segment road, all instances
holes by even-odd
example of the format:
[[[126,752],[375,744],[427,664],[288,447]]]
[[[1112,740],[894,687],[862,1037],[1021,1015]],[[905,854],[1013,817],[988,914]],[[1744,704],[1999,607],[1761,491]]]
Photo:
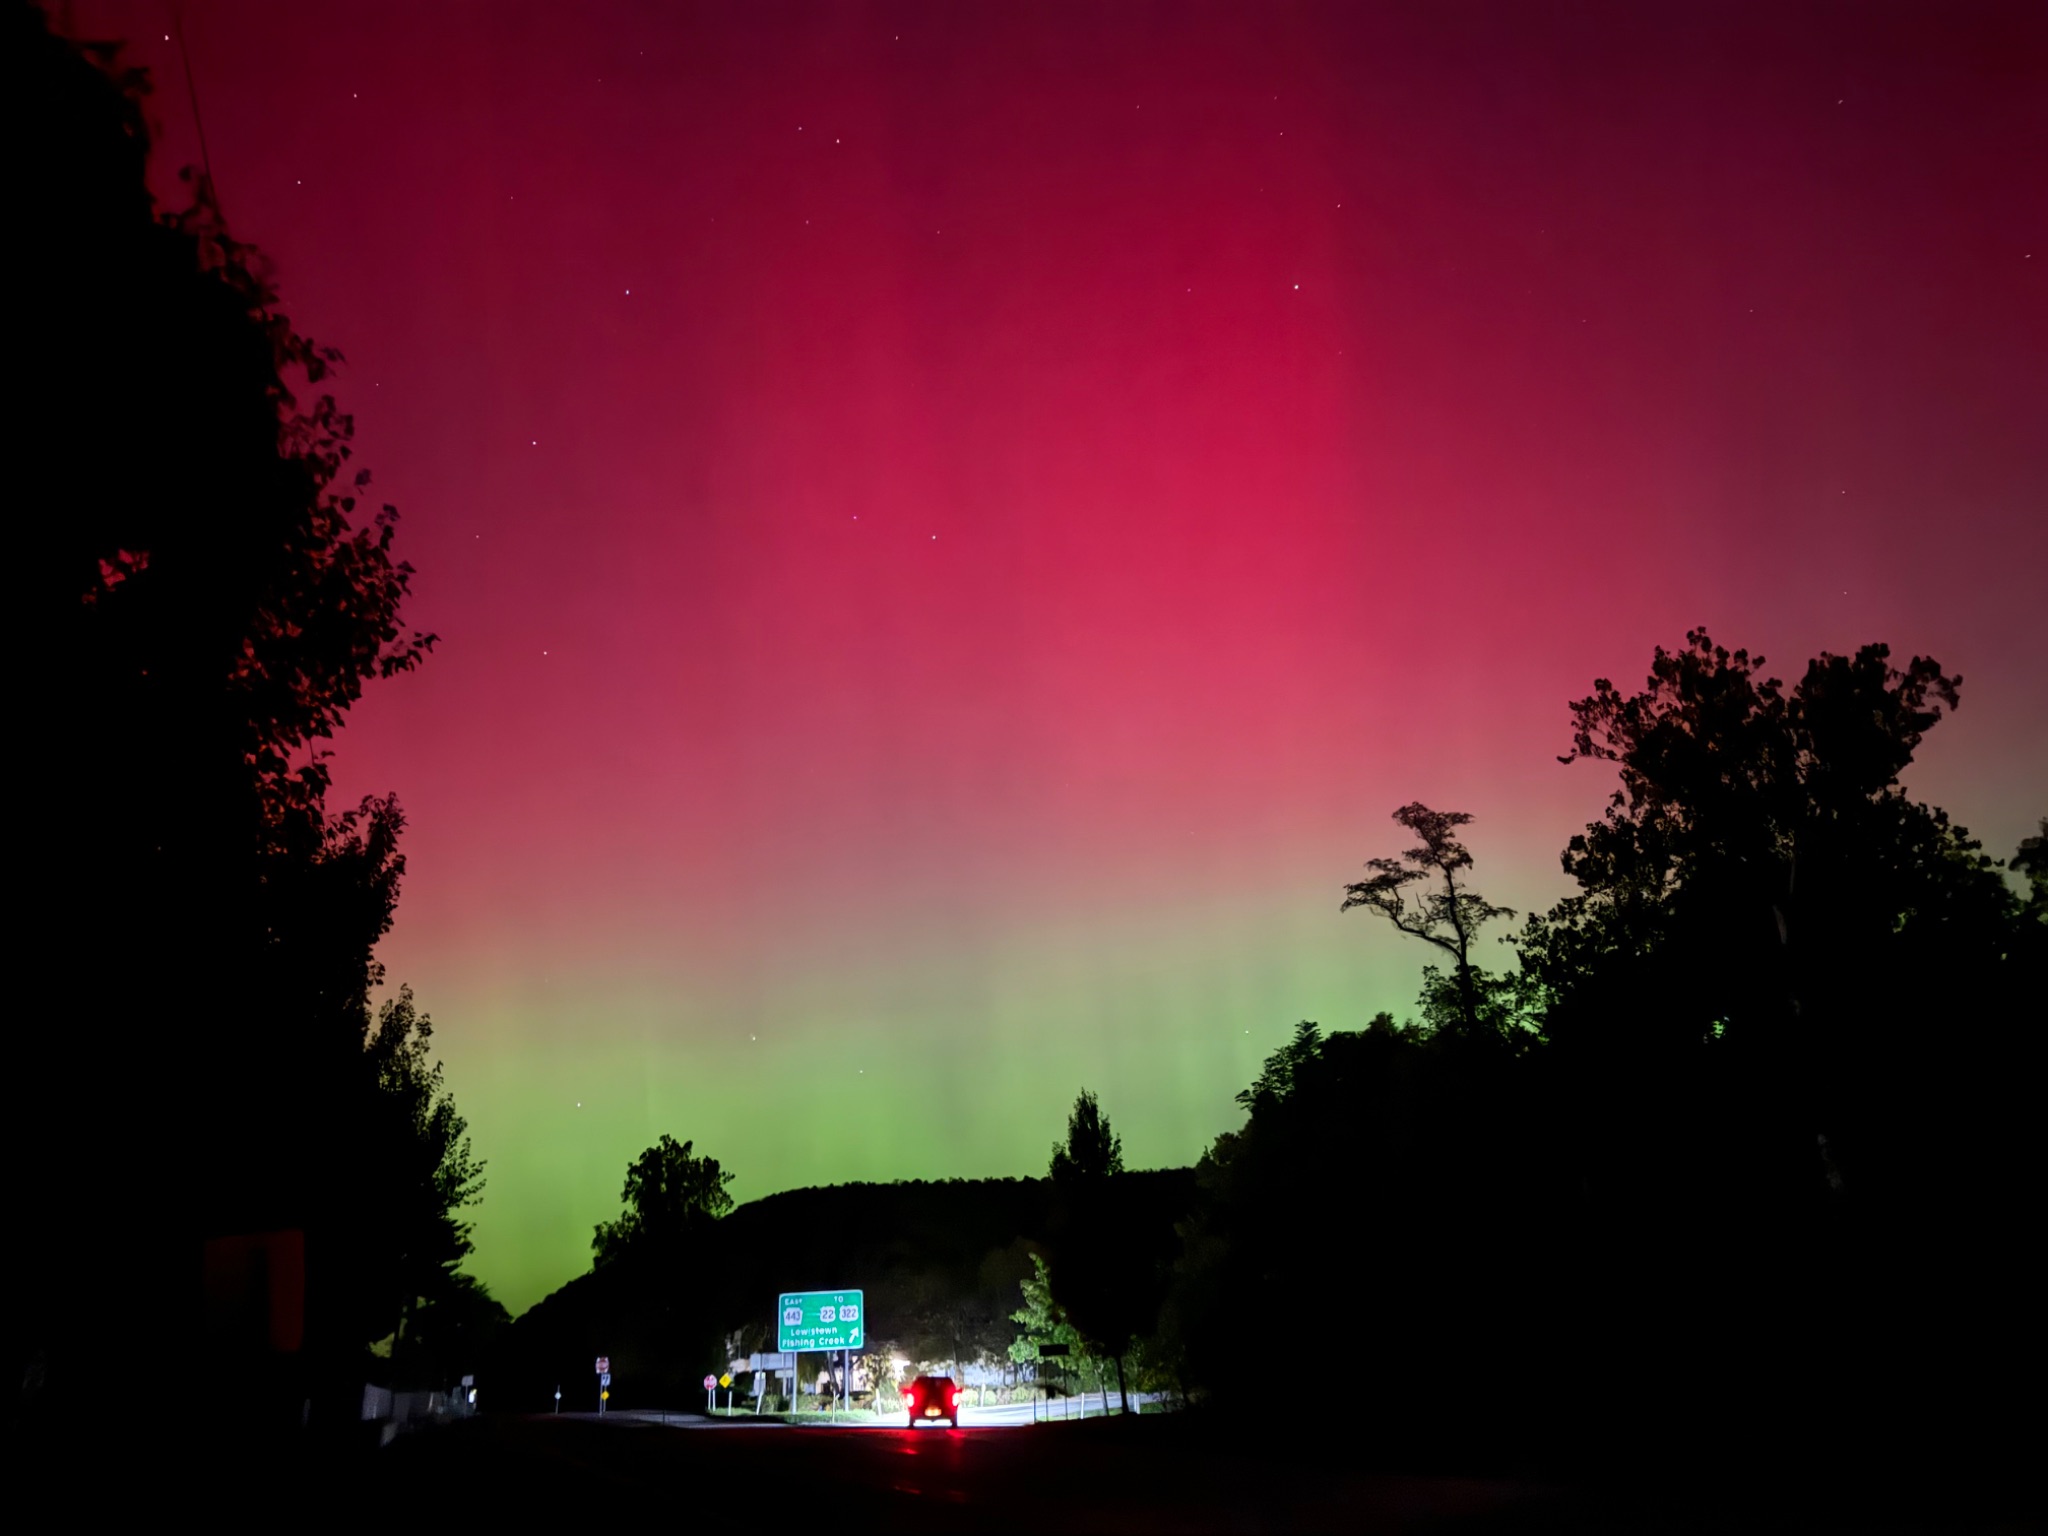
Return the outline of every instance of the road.
[[[446,1517],[467,1532],[515,1531],[563,1523],[627,1532],[659,1524],[838,1535],[848,1532],[1256,1532],[1335,1531],[1419,1536],[1586,1533],[1590,1536],[1732,1536],[2021,1531],[2039,1529],[2000,1506],[2035,1507],[2031,1493],[1991,1492],[1941,1466],[1857,1472],[1824,1488],[1808,1480],[1795,1489],[1752,1472],[1743,1482],[1721,1461],[1655,1475],[1618,1463],[1569,1487],[1505,1478],[1418,1475],[1379,1468],[1338,1423],[1267,1426],[1256,1434],[1170,1413],[1007,1428],[826,1428],[683,1416],[667,1425],[624,1412],[610,1415],[491,1416],[410,1434],[386,1451],[357,1459],[267,1498],[246,1486],[232,1490],[237,1507],[314,1511],[326,1520],[406,1527]]]
[[[1117,1407],[1116,1393],[1083,1393],[1051,1403],[1037,1402],[984,1406],[963,1403],[960,1428],[1026,1427],[1036,1423],[1063,1423],[1103,1417]],[[633,1409],[617,1411],[606,1416],[685,1428],[745,1427],[788,1427],[778,1418],[757,1418],[742,1409],[738,1413],[707,1416],[700,1410]],[[899,1413],[879,1422],[863,1419],[839,1427],[873,1430],[891,1428],[899,1430],[909,1427],[907,1413]],[[1131,1399],[1140,1415],[1160,1411],[1160,1398],[1154,1394],[1131,1393]]]
[[[839,1532],[1053,1531],[1529,1531],[1555,1528],[1532,1520],[1556,1501],[1553,1491],[1509,1482],[1383,1474],[1310,1456],[1275,1459],[1267,1448],[1221,1444],[1164,1414],[1031,1426],[945,1429],[795,1427],[744,1420],[621,1414],[483,1418],[411,1434],[378,1457],[325,1511],[337,1514],[347,1503],[373,1514],[438,1508],[460,1513],[464,1529],[527,1528],[540,1518],[582,1515],[626,1530],[650,1515],[670,1520],[717,1516],[753,1529]]]

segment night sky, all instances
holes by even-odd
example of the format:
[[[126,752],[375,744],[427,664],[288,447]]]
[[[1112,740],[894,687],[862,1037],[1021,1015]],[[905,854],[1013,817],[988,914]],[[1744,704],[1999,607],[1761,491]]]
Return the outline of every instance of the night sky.
[[[1408,799],[1471,812],[1480,889],[1525,910],[1564,894],[1556,853],[1613,787],[1594,765],[1563,768],[1568,705],[1602,675],[1631,686],[1693,624],[1766,655],[1789,682],[1813,653],[1881,639],[1965,674],[1963,710],[1932,734],[1908,780],[2006,855],[2048,806],[2048,694],[2038,606],[2048,566],[2048,8],[1953,5],[732,5],[187,3],[184,28],[221,200],[236,232],[269,252],[294,322],[349,355],[340,391],[418,575],[410,619],[443,639],[424,671],[371,688],[337,747],[337,802],[395,789],[409,814],[407,884],[382,960],[418,993],[490,1179],[471,1266],[515,1312],[582,1269],[632,1156],[667,1131],[724,1160],[741,1198],[834,1180],[1040,1173],[1077,1089],[1097,1090],[1135,1167],[1188,1163],[1239,1117],[1231,1098],[1301,1017],[1338,1029],[1411,1008],[1424,951],[1338,902],[1363,860],[1406,845],[1387,815]],[[73,5],[75,32],[127,36],[156,75],[163,181],[199,149],[164,0]]]

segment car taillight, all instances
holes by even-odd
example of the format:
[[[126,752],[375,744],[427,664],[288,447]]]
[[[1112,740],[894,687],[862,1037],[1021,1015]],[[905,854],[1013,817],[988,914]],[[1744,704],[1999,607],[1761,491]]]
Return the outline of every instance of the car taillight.
[[[956,1390],[948,1393],[948,1405],[956,1407],[959,1400],[959,1394]]]
[[[901,1390],[901,1395],[904,1401],[909,1402],[913,1402],[915,1397],[914,1391],[908,1387]]]

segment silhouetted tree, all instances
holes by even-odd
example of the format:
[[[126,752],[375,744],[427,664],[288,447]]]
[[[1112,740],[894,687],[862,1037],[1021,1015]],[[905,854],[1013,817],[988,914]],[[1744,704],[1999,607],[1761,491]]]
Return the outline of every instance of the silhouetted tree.
[[[619,1219],[596,1226],[592,1246],[598,1267],[646,1256],[663,1256],[689,1249],[703,1240],[713,1222],[731,1211],[733,1203],[727,1189],[735,1175],[722,1170],[716,1158],[693,1155],[693,1141],[678,1143],[666,1133],[629,1166],[621,1196],[625,1209]]]
[[[33,959],[23,1002],[68,1028],[23,1035],[19,1079],[53,1089],[91,1059],[97,1120],[121,1135],[76,1138],[61,1163],[27,1140],[16,1146],[20,1248],[30,1257],[15,1304],[23,1360],[63,1353],[47,1376],[57,1400],[78,1402],[111,1376],[115,1306],[99,1277],[119,1275],[125,1294],[188,1296],[197,1238],[280,1227],[306,1231],[309,1353],[338,1400],[360,1387],[344,1225],[359,1118],[370,1111],[359,1068],[376,939],[388,928],[399,875],[396,804],[374,799],[344,818],[327,813],[328,771],[319,750],[367,681],[413,668],[433,642],[399,622],[411,571],[394,557],[395,512],[358,507],[368,476],[349,467],[351,423],[323,388],[339,358],[291,326],[253,248],[229,236],[203,179],[183,212],[163,213],[147,191],[146,77],[109,46],[81,48],[54,36],[32,7],[9,6],[1,96],[11,119],[16,220],[33,234],[16,269],[8,337],[15,376],[33,382],[16,404],[9,470],[22,518],[12,567],[21,629],[37,641],[17,695],[17,764],[39,795],[21,849],[40,886],[19,941]],[[138,1392],[173,1382],[182,1398],[215,1379],[191,1329],[173,1326],[123,1338],[119,1376]],[[134,1147],[148,1148],[153,1178],[125,1177]],[[79,1187],[122,1191],[113,1202],[78,1202]]]
[[[462,1375],[477,1375],[493,1358],[511,1323],[510,1315],[480,1280],[456,1271],[436,1293],[423,1298],[409,1318],[404,1332],[393,1340],[392,1367],[396,1386],[408,1389],[456,1389]],[[491,1383],[487,1374],[484,1387],[488,1393]]]
[[[2036,836],[2023,839],[2010,865],[2027,880],[2029,889],[2023,909],[2023,915],[2037,925],[2048,925],[2048,818],[2043,818]]]
[[[511,1344],[523,1362],[517,1369],[559,1375],[588,1353],[610,1355],[617,1380],[613,1401],[652,1402],[692,1387],[705,1367],[726,1364],[725,1336],[760,1320],[758,1298],[748,1310],[728,1310],[718,1302],[718,1227],[733,1207],[728,1187],[734,1178],[713,1158],[665,1134],[627,1165],[618,1219],[596,1224],[592,1238],[593,1268],[539,1307],[554,1314],[529,1331],[524,1316]]]
[[[1326,1033],[1304,1020],[1237,1099],[1247,1114],[1242,1128],[1219,1136],[1197,1166],[1197,1204],[1181,1227],[1182,1253],[1167,1306],[1163,1353],[1182,1355],[1195,1382],[1231,1400],[1251,1401],[1261,1393],[1269,1351],[1254,1348],[1248,1330],[1280,1318],[1299,1336],[1343,1336],[1371,1361],[1372,1400],[1354,1405],[1381,1432],[1451,1411],[1467,1422],[1492,1401],[1470,1394],[1467,1360],[1502,1359],[1513,1316],[1498,1303],[1504,1288],[1531,1299],[1542,1290],[1532,1229],[1548,1214],[1542,1194],[1546,1168],[1533,1105],[1524,1107],[1527,1066],[1513,1055],[1465,1050],[1454,1034],[1433,1037],[1381,1013],[1363,1031]]]
[[[472,1155],[465,1122],[445,1088],[442,1066],[431,1054],[432,1021],[417,1010],[409,987],[381,1006],[366,1045],[364,1062],[373,1109],[362,1126],[357,1178],[350,1187],[357,1203],[357,1291],[375,1333],[387,1324],[401,1347],[416,1309],[438,1305],[474,1283],[454,1268],[472,1251],[468,1225],[458,1214],[481,1198],[484,1165]]]
[[[1573,750],[1565,759],[1615,762],[1622,781],[1602,819],[1571,840],[1562,863],[1581,890],[1527,926],[1519,947],[1550,997],[1546,1029],[1582,1070],[1669,1085],[1716,1051],[1728,1091],[1740,1094],[1769,1145],[1753,1145],[1783,1190],[1840,1191],[1857,1179],[1917,1181],[1908,1163],[1946,1160],[1948,1149],[1928,1145],[1903,1162],[1886,1145],[1902,1128],[1882,1081],[1925,1071],[1922,1024],[1997,975],[2015,906],[1991,859],[1939,809],[1907,798],[1897,780],[1926,731],[1959,701],[1960,681],[1926,657],[1894,669],[1882,644],[1815,659],[1790,695],[1748,652],[1717,647],[1698,629],[1680,652],[1657,650],[1645,690],[1627,696],[1604,678],[1574,709]]]
[[[1369,879],[1347,884],[1341,911],[1363,906],[1382,915],[1399,931],[1438,947],[1452,958],[1457,1018],[1467,1035],[1476,1038],[1482,1033],[1482,988],[1470,959],[1470,946],[1485,922],[1515,915],[1512,909],[1494,906],[1459,884],[1458,873],[1473,866],[1472,856],[1453,833],[1474,819],[1469,813],[1434,811],[1417,801],[1393,811],[1393,819],[1418,837],[1419,844],[1395,858],[1368,859]],[[1442,890],[1426,889],[1411,896],[1410,887],[1441,883]]]
[[[1545,1078],[1592,1233],[1587,1272],[1656,1273],[1662,1290],[1609,1299],[1586,1327],[1622,1359],[1662,1335],[1664,1387],[1696,1405],[1728,1401],[1764,1378],[1779,1383],[1777,1402],[1979,1401],[1986,1393],[1977,1363],[1996,1355],[2018,1305],[2016,1236],[2038,1159],[2024,1089],[2030,1035],[2017,903],[1993,862],[1941,809],[1910,799],[1898,781],[1926,732],[1959,703],[1961,680],[1924,657],[1895,668],[1882,644],[1813,659],[1791,691],[1763,672],[1764,661],[1692,631],[1679,652],[1656,651],[1645,687],[1630,695],[1603,678],[1573,709],[1573,760],[1613,762],[1621,782],[1603,818],[1572,839],[1562,860],[1579,891],[1527,925],[1518,947],[1544,1003]],[[1878,1329],[1890,1340],[1881,1361],[1866,1344]]]
[[[2036,1016],[2048,1011],[2048,818],[2041,820],[2038,834],[2022,841],[2010,866],[2028,882],[2028,893],[2022,903],[2005,969],[2014,978],[2013,991],[2019,1012]]]
[[[2013,859],[2024,900],[1965,832],[1898,783],[1923,735],[1958,701],[1961,682],[1924,657],[1894,668],[1883,646],[1815,658],[1791,691],[1696,630],[1681,653],[1656,652],[1647,687],[1632,696],[1603,680],[1574,709],[1573,759],[1613,762],[1622,782],[1603,818],[1569,843],[1563,861],[1578,890],[1521,931],[1519,971],[1492,977],[1471,963],[1470,939],[1498,910],[1463,889],[1462,818],[1404,806],[1420,844],[1346,893],[1453,958],[1425,971],[1418,1025],[1326,1034],[1304,1022],[1239,1098],[1247,1118],[1205,1153],[1157,1346],[1214,1397],[1252,1403],[1265,1381],[1248,1320],[1316,1315],[1308,1331],[1341,1334],[1360,1362],[1362,1436],[1443,1455],[1571,1455],[1581,1446],[1723,1444],[1731,1426],[1778,1446],[1846,1448],[1882,1433],[2011,1443],[2014,1430],[1989,1406],[2031,1306],[2022,1254],[2040,1169],[2029,1052],[2044,999],[2044,840],[2030,837]]]
[[[1053,1147],[1049,1171],[1055,1194],[1051,1271],[1054,1289],[1066,1314],[1087,1341],[1092,1355],[1114,1362],[1122,1407],[1129,1411],[1123,1360],[1137,1339],[1153,1330],[1166,1285],[1162,1261],[1133,1240],[1136,1227],[1127,1208],[1131,1191],[1124,1172],[1120,1140],[1091,1091],[1081,1091],[1070,1114],[1066,1139]]]
[[[1049,1171],[1056,1192],[1078,1197],[1092,1192],[1123,1171],[1121,1140],[1101,1111],[1096,1095],[1085,1089],[1079,1093],[1069,1116],[1066,1139],[1052,1148]]]

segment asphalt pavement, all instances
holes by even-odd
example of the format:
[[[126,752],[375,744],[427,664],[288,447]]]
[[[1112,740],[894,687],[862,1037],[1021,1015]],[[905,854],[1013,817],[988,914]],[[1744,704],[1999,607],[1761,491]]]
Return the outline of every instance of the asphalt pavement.
[[[1108,1416],[1118,1408],[1117,1394],[1087,1393],[1054,1400],[977,1406],[969,1402],[962,1405],[959,1428],[1023,1427],[1043,1423],[1067,1423]],[[659,1424],[674,1428],[791,1428],[780,1416],[761,1416],[748,1411],[743,1398],[737,1410],[720,1409],[710,1413],[694,1407],[679,1409],[622,1409],[606,1414],[605,1418]],[[862,1414],[837,1425],[807,1425],[856,1429],[903,1429],[911,1427],[907,1411],[875,1419]],[[1162,1399],[1156,1394],[1131,1393],[1135,1415],[1155,1414],[1164,1411]],[[598,1417],[597,1414],[566,1414],[566,1418]],[[929,1432],[926,1426],[919,1425],[920,1432]]]
[[[324,1516],[406,1524],[445,1516],[465,1530],[527,1529],[560,1520],[629,1530],[649,1521],[799,1532],[1137,1532],[1586,1533],[1590,1536],[1750,1536],[1754,1533],[1999,1533],[2039,1528],[1986,1509],[1971,1489],[1924,1482],[1911,1500],[1880,1477],[1825,1491],[1703,1477],[1632,1478],[1626,1466],[1568,1487],[1535,1479],[1423,1475],[1375,1466],[1371,1451],[1329,1424],[1292,1436],[1280,1425],[1252,1435],[1196,1416],[1166,1413],[1049,1424],[932,1429],[785,1426],[676,1414],[667,1425],[634,1412],[606,1415],[489,1416],[412,1433],[309,1494],[284,1497]]]
[[[1171,1415],[957,1429],[783,1426],[676,1414],[667,1425],[638,1413],[478,1419],[409,1435],[375,1462],[360,1490],[373,1510],[453,1507],[470,1523],[494,1517],[519,1523],[580,1510],[607,1523],[711,1515],[741,1519],[748,1528],[838,1531],[1409,1531],[1545,1529],[1499,1519],[1540,1507],[1548,1491],[1509,1483],[1410,1477],[1313,1464],[1276,1468],[1262,1451],[1238,1451],[1177,1432]]]

